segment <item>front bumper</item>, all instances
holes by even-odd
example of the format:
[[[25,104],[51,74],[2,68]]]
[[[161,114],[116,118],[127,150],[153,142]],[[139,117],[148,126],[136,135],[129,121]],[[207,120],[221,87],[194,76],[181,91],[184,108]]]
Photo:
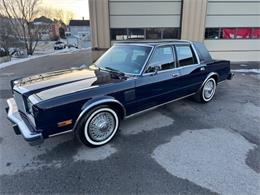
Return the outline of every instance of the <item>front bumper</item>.
[[[22,134],[22,135],[27,142],[29,142],[30,145],[35,145],[39,144],[43,142],[43,137],[41,133],[38,133],[34,132],[34,128],[23,120],[19,112],[18,111],[16,103],[14,99],[15,98],[11,98],[7,100],[8,106],[8,108],[6,109],[8,113],[8,117],[7,118],[12,122],[14,130],[16,134]]]
[[[227,76],[227,80],[232,80],[233,76],[234,78],[234,73],[229,73],[228,78]]]

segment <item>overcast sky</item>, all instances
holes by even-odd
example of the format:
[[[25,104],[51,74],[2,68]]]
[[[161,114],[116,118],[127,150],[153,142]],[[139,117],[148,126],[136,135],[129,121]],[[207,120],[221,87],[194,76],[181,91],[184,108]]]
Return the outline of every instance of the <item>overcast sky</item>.
[[[43,4],[47,5],[45,6],[51,6],[60,9],[68,10],[73,12],[75,17],[74,19],[82,19],[83,16],[85,19],[89,19],[89,15],[88,0],[42,0]]]

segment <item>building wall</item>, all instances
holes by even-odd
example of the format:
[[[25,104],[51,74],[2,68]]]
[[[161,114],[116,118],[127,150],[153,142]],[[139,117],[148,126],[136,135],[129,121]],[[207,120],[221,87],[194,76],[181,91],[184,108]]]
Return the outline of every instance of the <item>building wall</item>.
[[[203,41],[204,38],[205,22],[207,10],[207,0],[195,0],[197,1],[191,0],[184,0],[183,2],[182,15],[182,23],[181,38],[184,39],[195,41]]]
[[[205,30],[215,28],[222,32],[224,28],[251,28],[260,27],[260,0],[252,0],[248,1],[244,0],[168,0],[161,1],[157,0],[89,0],[90,18],[92,29],[92,47],[97,48],[108,48],[114,41],[111,29],[123,29],[128,34],[124,36],[124,40],[129,38],[129,29],[136,28],[143,28],[146,35],[147,28],[163,28],[168,27],[181,28],[181,34],[180,38],[185,39],[204,42],[207,47],[214,58],[219,59],[228,59],[234,61],[260,61],[260,39],[247,38],[233,39],[224,39],[220,37],[210,38],[205,38]],[[145,34],[144,39],[147,39]]]
[[[248,1],[242,0],[231,0],[227,1],[223,0],[208,0],[207,12],[205,28],[219,28],[221,34],[223,31],[223,29],[231,28],[252,27],[260,27],[260,0],[252,0]],[[234,61],[260,61],[260,39],[243,38],[237,39],[222,39],[220,35],[217,39],[206,39],[204,42],[213,57],[219,59],[228,59]]]
[[[92,48],[101,48],[101,49],[110,47],[110,34],[109,29],[110,31],[109,17],[109,13],[108,0],[89,0],[89,12],[90,16],[91,34]]]
[[[77,36],[80,34],[78,33],[86,32],[88,35],[90,32],[90,27],[88,26],[70,26],[69,29],[72,35]]]

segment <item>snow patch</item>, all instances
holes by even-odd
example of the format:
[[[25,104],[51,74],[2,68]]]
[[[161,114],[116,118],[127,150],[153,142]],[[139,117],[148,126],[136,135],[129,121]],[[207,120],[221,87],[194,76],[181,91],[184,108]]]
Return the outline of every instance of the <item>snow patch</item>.
[[[243,73],[253,73],[260,74],[260,69],[235,69],[237,70],[232,70],[232,72]]]
[[[247,154],[250,149],[254,149],[255,145],[250,143],[238,134],[229,131],[224,129],[217,128],[215,129],[209,129],[186,131],[179,136],[173,137],[170,142],[159,146],[153,152],[152,157],[171,174],[184,179],[187,179],[201,186],[221,194],[235,194],[239,195],[250,194],[259,194],[260,186],[260,175],[255,172],[246,165],[245,161]]]
[[[32,56],[28,56],[27,58],[21,58],[23,59],[17,58],[12,58],[11,61],[3,63],[0,64],[0,69],[13,65],[24,62],[29,61],[33,59],[49,56],[60,55],[71,54],[77,52],[86,50],[90,50],[92,48],[81,48],[83,49],[69,48],[71,49],[65,48],[67,49],[59,50],[55,50],[57,51],[51,50],[45,51],[45,54],[36,54]]]

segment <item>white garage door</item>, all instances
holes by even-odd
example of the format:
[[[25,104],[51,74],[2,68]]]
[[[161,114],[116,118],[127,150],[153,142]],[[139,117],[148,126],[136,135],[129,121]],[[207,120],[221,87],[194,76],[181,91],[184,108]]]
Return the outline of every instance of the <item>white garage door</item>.
[[[163,0],[165,1],[156,0],[109,0],[109,8],[110,30],[111,38],[112,42],[115,41],[141,39],[176,39],[180,37],[180,22],[181,8],[182,0]]]
[[[181,4],[181,0],[168,0],[164,1],[156,0],[131,0],[133,1],[127,0],[109,0],[110,20],[110,28],[125,28],[148,27],[179,27],[180,25]]]
[[[260,0],[252,0],[248,1],[244,0],[231,0],[227,1],[223,0],[209,0],[208,4],[206,22],[205,39],[205,43],[214,58],[218,58],[227,59],[234,61],[260,61]]]

